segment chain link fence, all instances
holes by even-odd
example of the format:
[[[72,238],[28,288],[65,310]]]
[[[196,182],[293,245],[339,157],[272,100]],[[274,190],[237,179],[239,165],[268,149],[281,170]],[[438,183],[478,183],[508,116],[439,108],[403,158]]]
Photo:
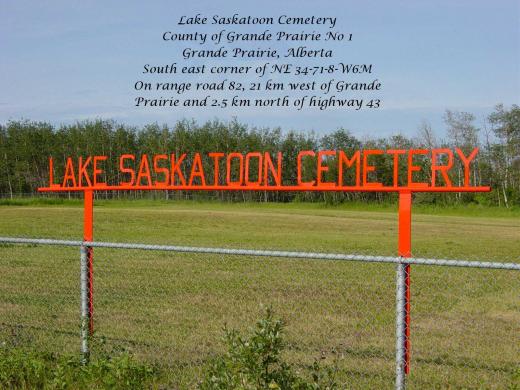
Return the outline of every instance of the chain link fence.
[[[339,388],[366,389],[395,388],[399,360],[403,354],[397,341],[400,307],[397,271],[402,264],[410,264],[411,296],[410,373],[403,376],[407,388],[518,388],[520,384],[520,225],[514,218],[481,218],[415,214],[413,218],[412,259],[396,258],[397,224],[396,213],[318,208],[288,204],[267,206],[234,204],[230,206],[219,204],[201,207],[194,203],[153,207],[138,203],[100,206],[95,209],[95,243],[73,241],[82,236],[82,209],[66,205],[47,207],[2,207],[0,222],[0,292],[0,346],[79,355],[82,347],[81,330],[80,246],[94,246],[94,333],[88,344],[91,357],[127,353],[144,362],[160,367],[157,388],[195,388],[210,360],[224,351],[223,326],[245,331],[260,318],[268,306],[286,323],[284,358],[305,374],[314,362],[336,369]],[[47,241],[57,237],[68,241]]]
[[[403,331],[399,327],[403,264],[411,264],[412,291],[411,368],[404,382],[411,388],[506,388],[518,385],[520,333],[520,264],[478,260],[462,261],[381,256],[154,245],[72,241],[0,237],[1,344],[10,346],[35,348],[43,351],[79,353],[81,346],[80,246],[92,246],[94,253],[94,335],[87,345],[92,355],[125,351],[143,361],[162,367],[164,387],[194,388],[208,360],[224,351],[221,340],[223,325],[243,331],[252,325],[262,313],[262,307],[270,306],[286,323],[286,359],[304,371],[316,361],[337,369],[339,388],[394,388],[396,381],[396,364],[402,356],[396,339]]]

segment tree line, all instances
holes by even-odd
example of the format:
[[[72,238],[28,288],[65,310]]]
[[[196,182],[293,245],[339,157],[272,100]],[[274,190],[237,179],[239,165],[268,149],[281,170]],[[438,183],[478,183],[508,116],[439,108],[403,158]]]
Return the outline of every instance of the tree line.
[[[409,149],[460,148],[468,155],[475,146],[481,148],[473,167],[471,185],[490,185],[493,192],[484,194],[444,194],[422,193],[416,195],[416,201],[431,203],[471,202],[508,207],[520,204],[520,107],[514,104],[510,108],[498,104],[479,129],[471,112],[446,111],[444,117],[447,131],[444,137],[439,137],[428,122],[421,123],[414,136],[409,137],[399,134],[384,138],[372,137],[359,138],[342,128],[321,136],[313,132],[283,131],[279,128],[251,128],[234,120],[227,122],[216,120],[200,124],[194,121],[180,120],[172,126],[153,124],[140,127],[130,126],[110,120],[87,120],[68,125],[55,126],[49,123],[24,120],[10,121],[0,126],[0,196],[13,198],[21,194],[35,194],[38,187],[48,185],[48,158],[53,155],[57,178],[62,175],[66,157],[97,155],[107,156],[110,163],[106,165],[103,181],[115,185],[121,181],[117,160],[121,154],[143,155],[192,153],[229,152],[247,152],[251,151],[282,152],[284,158],[283,183],[296,182],[296,156],[301,150],[341,150],[351,153],[357,150],[372,149]],[[242,192],[188,193],[180,191],[162,191],[159,196],[170,198],[215,198],[233,201],[291,201],[296,200],[338,202],[353,200],[383,202],[397,195],[389,193],[298,193]],[[389,184],[394,174],[391,156],[373,156],[378,168],[372,180]],[[417,162],[424,168],[418,174],[416,181],[431,181],[430,159]],[[456,162],[450,174],[453,185],[461,185],[464,179],[460,162]],[[103,197],[142,196],[158,195],[117,193],[96,194]],[[191,167],[187,165],[183,167],[188,173]]]

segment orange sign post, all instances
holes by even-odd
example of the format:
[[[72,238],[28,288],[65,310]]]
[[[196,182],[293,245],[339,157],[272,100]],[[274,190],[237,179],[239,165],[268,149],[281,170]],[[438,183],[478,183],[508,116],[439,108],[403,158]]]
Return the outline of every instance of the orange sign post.
[[[83,240],[87,242],[93,242],[93,196],[94,198],[93,190],[84,190],[84,227]],[[93,314],[93,247],[87,247],[87,256],[88,272],[87,276],[88,292],[88,307],[89,329],[90,334],[92,334],[94,329]]]
[[[398,237],[398,252],[399,256],[407,258],[411,257],[411,217],[412,195],[410,191],[403,191],[399,193],[399,208]],[[405,264],[405,326],[404,365],[405,374],[408,374],[410,367],[410,285],[410,274],[411,268],[409,264]]]
[[[186,154],[159,154],[155,156],[123,154],[117,160],[116,169],[123,180],[116,184],[104,183],[105,165],[110,162],[107,156],[68,157],[63,167],[63,175],[58,181],[54,174],[54,160],[49,158],[49,186],[37,189],[41,192],[59,192],[82,191],[84,195],[84,242],[93,242],[93,208],[95,191],[140,191],[144,190],[201,191],[278,191],[305,192],[309,191],[368,192],[395,192],[399,193],[398,254],[404,258],[411,257],[411,218],[412,196],[413,192],[490,192],[489,186],[471,186],[471,165],[477,156],[478,147],[467,154],[458,148],[453,149],[439,149],[359,150],[348,154],[342,150],[302,151],[296,156],[296,183],[283,184],[283,155],[279,152],[274,156],[267,152],[231,153],[212,152],[205,155],[195,152],[191,157]],[[410,370],[410,265],[406,264],[405,271],[404,371],[407,375]],[[393,162],[393,181],[388,184],[376,181],[378,168],[373,161],[375,156],[389,156]],[[88,314],[90,335],[94,331],[93,312],[93,248],[87,248],[88,280]],[[417,158],[429,159],[429,182],[414,182],[414,175],[424,169],[416,163]],[[456,160],[464,172],[464,186],[453,186],[449,176]],[[404,159],[408,164],[401,165]]]

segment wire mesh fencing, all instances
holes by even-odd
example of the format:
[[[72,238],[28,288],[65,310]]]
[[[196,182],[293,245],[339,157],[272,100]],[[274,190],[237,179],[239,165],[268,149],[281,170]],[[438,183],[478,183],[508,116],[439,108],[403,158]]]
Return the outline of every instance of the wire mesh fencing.
[[[1,289],[0,322],[1,344],[5,347],[27,347],[52,352],[77,352],[80,323],[78,323],[79,307],[79,268],[77,248],[69,247],[22,245],[2,244],[0,248],[0,283]]]
[[[411,264],[412,292],[411,308],[410,371],[402,380],[411,388],[437,388],[449,386],[456,388],[511,388],[518,382],[520,334],[519,263],[498,263],[498,258],[473,258],[471,262],[385,256],[225,249],[213,247],[161,246],[155,245],[1,238],[0,252],[1,342],[5,345],[49,351],[78,353],[81,349],[81,331],[80,246],[92,244],[94,253],[94,333],[88,345],[91,356],[124,352],[162,368],[161,382],[165,387],[194,388],[209,361],[224,351],[223,326],[245,332],[262,314],[265,307],[270,307],[286,322],[284,358],[304,373],[316,362],[334,369],[339,388],[394,388],[398,374],[402,331],[399,327],[400,285],[397,270],[405,264]]]
[[[520,383],[519,371],[520,365],[520,272],[505,272],[501,270],[476,268],[462,268],[414,266],[412,272],[412,328],[411,371],[407,381],[410,387],[419,388],[435,387],[504,389],[517,387]]]

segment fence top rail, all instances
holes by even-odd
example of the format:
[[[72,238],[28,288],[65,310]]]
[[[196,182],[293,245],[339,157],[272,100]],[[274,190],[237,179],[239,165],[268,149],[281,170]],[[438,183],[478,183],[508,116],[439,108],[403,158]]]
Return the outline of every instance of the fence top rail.
[[[515,270],[520,271],[520,263],[510,263],[486,261],[474,261],[445,259],[423,258],[408,258],[393,256],[384,256],[353,254],[341,254],[293,251],[270,250],[238,249],[211,247],[201,247],[131,243],[97,242],[89,241],[36,238],[0,237],[0,243],[23,244],[51,245],[66,246],[81,246],[124,249],[150,250],[197,253],[201,253],[271,257],[328,260],[351,261],[378,263],[411,264],[475,268]]]

